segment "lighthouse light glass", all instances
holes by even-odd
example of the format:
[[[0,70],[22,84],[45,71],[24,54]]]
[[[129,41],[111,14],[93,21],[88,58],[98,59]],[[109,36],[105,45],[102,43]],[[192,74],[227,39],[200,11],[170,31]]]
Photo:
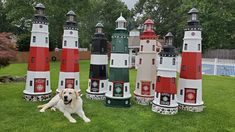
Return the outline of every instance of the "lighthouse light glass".
[[[102,33],[103,31],[104,30],[100,27],[96,28],[96,30],[97,33]]]
[[[70,21],[74,21],[74,16],[70,15],[69,17],[68,15],[68,20]]]
[[[43,9],[37,9],[37,14],[41,15],[45,14],[44,13]]]

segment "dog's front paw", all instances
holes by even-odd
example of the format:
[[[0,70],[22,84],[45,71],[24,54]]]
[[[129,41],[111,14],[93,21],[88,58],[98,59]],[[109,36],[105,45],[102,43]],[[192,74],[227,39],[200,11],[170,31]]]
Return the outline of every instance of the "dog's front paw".
[[[76,123],[76,121],[77,120],[73,119],[68,120],[72,123]]]
[[[56,111],[56,109],[57,108],[53,107],[52,106],[51,111]]]
[[[40,112],[45,112],[45,110],[43,109],[41,109]]]
[[[83,120],[87,123],[91,122],[92,121],[88,118],[86,118]]]

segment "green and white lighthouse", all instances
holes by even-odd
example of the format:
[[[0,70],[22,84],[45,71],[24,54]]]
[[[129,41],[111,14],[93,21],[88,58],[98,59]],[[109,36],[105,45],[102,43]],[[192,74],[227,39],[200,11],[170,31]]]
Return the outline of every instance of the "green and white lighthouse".
[[[131,96],[130,92],[129,73],[129,60],[128,39],[128,32],[126,29],[126,25],[127,21],[125,19],[122,15],[116,20],[116,27],[115,31],[112,36],[112,49],[110,61],[110,73],[108,85],[108,89],[105,95],[106,97],[106,106],[117,107],[130,107],[130,100]]]

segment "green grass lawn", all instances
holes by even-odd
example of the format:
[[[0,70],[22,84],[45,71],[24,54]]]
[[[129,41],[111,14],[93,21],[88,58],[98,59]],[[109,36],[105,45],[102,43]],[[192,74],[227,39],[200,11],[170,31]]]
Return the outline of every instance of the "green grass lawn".
[[[209,76],[203,75],[203,98],[206,107],[202,113],[194,113],[183,111],[179,111],[178,115],[170,116],[165,116],[152,112],[150,106],[141,106],[136,104],[132,97],[132,106],[129,108],[114,108],[106,107],[103,101],[94,101],[86,99],[85,96],[82,97],[84,101],[84,109],[87,116],[91,119],[91,123],[84,123],[76,114],[74,116],[78,123],[72,125],[59,111],[55,112],[48,110],[44,113],[38,113],[37,105],[45,103],[46,102],[28,102],[22,99],[25,83],[16,83],[0,84],[0,132],[15,131],[23,132],[32,131],[38,131],[49,132],[53,131],[57,132],[62,131],[80,131],[82,132],[87,131],[92,132],[96,131],[100,132],[105,131],[111,132],[116,131],[118,132],[123,131],[163,131],[165,132],[170,131],[189,132],[193,131],[212,132],[217,131],[221,132],[225,131],[235,131],[235,77],[213,76]],[[27,64],[13,64],[3,69],[0,69],[0,75],[9,75],[22,76],[26,74]],[[80,66],[80,80],[82,92],[84,94],[87,87],[89,63],[89,61],[81,61]],[[56,91],[59,71],[59,63],[51,63],[51,81],[53,93]],[[130,71],[131,92],[133,93],[136,73],[135,69]]]

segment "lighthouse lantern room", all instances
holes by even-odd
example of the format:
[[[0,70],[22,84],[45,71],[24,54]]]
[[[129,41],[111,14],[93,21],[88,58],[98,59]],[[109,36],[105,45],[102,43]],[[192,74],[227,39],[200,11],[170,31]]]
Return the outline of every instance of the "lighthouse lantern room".
[[[198,18],[198,11],[196,8],[192,8],[188,13],[189,17],[187,22],[188,22],[187,28],[185,29],[183,45],[182,56],[181,67],[180,72],[179,85],[177,93],[177,100],[179,105],[179,109],[186,110],[194,112],[199,112],[203,111],[203,103],[204,105],[202,98],[202,70],[201,49],[202,46],[201,42],[202,38],[201,37],[201,29],[202,31]]]
[[[129,60],[128,39],[128,32],[126,29],[126,22],[127,22],[121,13],[121,16],[116,20],[117,26],[112,36],[112,49],[110,61],[110,73],[108,85],[108,89],[105,95],[106,97],[106,106],[127,107],[131,106],[130,105],[130,100],[131,96],[130,92],[129,73]]]
[[[137,71],[136,84],[134,93],[137,103],[143,105],[147,105],[151,103],[154,98],[154,92],[156,85],[156,75],[157,69],[156,65],[157,45],[157,37],[153,29],[154,22],[150,19],[147,19],[144,24],[144,30],[142,34],[141,33],[140,38],[139,59],[139,63]]]
[[[45,8],[43,4],[40,3],[35,6],[36,12],[34,16],[31,34],[30,48],[28,62],[28,68],[25,89],[23,92],[24,94],[24,98],[29,101],[44,101],[50,99],[51,93],[52,92],[50,86],[50,69],[49,42],[48,22],[46,17],[44,13]]]
[[[152,104],[152,111],[162,114],[167,115],[172,115],[177,113],[178,111],[178,105],[176,99],[176,70],[177,72],[176,59],[177,55],[175,49],[175,48],[172,43],[173,41],[173,36],[171,32],[169,32],[165,37],[165,45],[164,45],[162,50],[159,54],[159,62],[157,75],[156,86],[153,103]]]
[[[96,24],[96,31],[92,39],[91,51],[91,55],[90,70],[88,84],[88,88],[86,91],[86,97],[90,99],[99,100],[104,100],[105,98],[105,94],[107,90],[108,84],[108,65],[107,46],[107,41],[103,32],[103,28],[104,28],[103,24],[99,22],[99,23]]]
[[[70,11],[65,15],[67,16],[67,20],[64,26],[64,30],[62,47],[61,60],[59,78],[57,93],[64,89],[69,88],[77,90],[79,92],[80,92],[80,88],[79,71],[79,53],[78,46],[79,48],[78,35],[78,31],[77,24],[75,20],[75,18],[76,14],[72,11]]]

